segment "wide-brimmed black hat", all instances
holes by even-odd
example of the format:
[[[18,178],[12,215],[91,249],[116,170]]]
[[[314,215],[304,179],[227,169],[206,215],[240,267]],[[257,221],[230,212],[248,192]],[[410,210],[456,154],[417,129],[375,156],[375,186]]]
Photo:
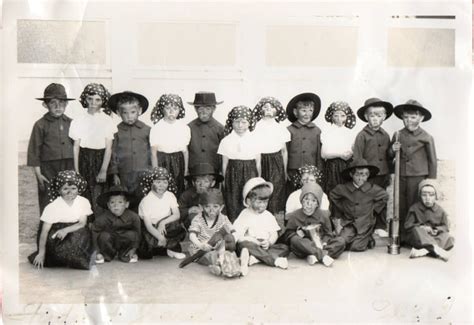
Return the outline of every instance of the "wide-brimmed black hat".
[[[142,115],[148,109],[149,103],[145,96],[144,96],[140,94],[129,91],[126,91],[114,94],[109,98],[108,102],[108,106],[114,113],[118,114],[117,111],[118,107],[117,106],[118,101],[122,98],[126,96],[128,96],[135,97],[139,102],[142,109]]]
[[[373,165],[370,165],[366,160],[361,158],[362,159],[356,159],[351,162],[346,169],[344,169],[341,173],[342,177],[345,179],[351,179],[350,172],[357,168],[368,168],[370,173],[370,177],[372,177],[378,174],[379,170],[379,168]]]
[[[53,99],[65,100],[69,101],[76,100],[73,98],[68,98],[65,88],[63,85],[56,83],[51,83],[45,88],[43,97],[39,98],[35,98],[38,100],[43,100],[41,101]]]
[[[198,163],[193,165],[190,169],[189,176],[188,174],[185,178],[189,181],[191,181],[193,177],[198,176],[209,175],[213,175],[215,178],[216,182],[220,182],[223,180],[223,176],[219,174],[211,164],[207,163]]]
[[[289,121],[294,122],[298,119],[297,118],[294,113],[293,111],[296,107],[296,104],[300,101],[310,101],[314,102],[314,110],[313,115],[311,121],[312,121],[319,115],[321,107],[321,101],[318,95],[317,95],[313,93],[302,93],[292,98],[287,105],[286,110],[288,118]]]
[[[398,118],[403,119],[403,112],[408,111],[418,111],[424,116],[423,121],[427,121],[431,119],[432,115],[430,111],[422,106],[418,101],[411,99],[404,104],[398,105],[394,108],[394,113]]]
[[[197,92],[195,95],[194,102],[187,102],[188,104],[196,106],[211,106],[218,105],[223,103],[223,101],[216,101],[216,98],[215,93],[211,92],[201,91],[202,92]]]
[[[126,197],[129,203],[129,208],[134,206],[138,203],[135,195],[126,191],[123,187],[119,186],[111,186],[107,192],[105,192],[98,196],[97,200],[97,204],[101,207],[105,209],[108,209],[107,203],[108,203],[110,197],[116,195],[122,195]]]
[[[378,98],[370,98],[365,101],[364,106],[358,109],[357,114],[359,118],[363,121],[368,122],[366,118],[365,117],[365,113],[369,107],[380,107],[380,106],[385,108],[386,114],[385,120],[389,118],[392,115],[393,111],[393,105],[390,103],[382,100]]]

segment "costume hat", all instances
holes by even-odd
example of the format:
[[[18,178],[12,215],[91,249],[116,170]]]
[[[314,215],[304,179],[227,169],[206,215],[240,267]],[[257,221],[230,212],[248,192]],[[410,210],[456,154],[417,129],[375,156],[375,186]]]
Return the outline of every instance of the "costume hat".
[[[297,119],[293,111],[296,107],[296,104],[300,101],[310,101],[314,102],[314,110],[311,122],[312,121],[319,115],[321,107],[321,101],[318,95],[317,95],[313,93],[302,93],[292,98],[287,105],[286,110],[286,112],[288,116],[288,120],[291,122],[295,122]]]
[[[348,167],[341,172],[342,177],[347,180],[351,179],[350,173],[355,169],[358,168],[368,168],[370,173],[370,177],[372,177],[378,174],[379,170],[380,169],[373,165],[369,164],[366,160],[361,158],[362,159],[356,159],[351,162]]]
[[[193,177],[200,176],[208,175],[212,175],[214,176],[216,181],[220,183],[223,179],[223,176],[219,174],[211,164],[207,163],[198,163],[193,165],[190,169],[190,174],[184,177],[189,181],[191,181]]]
[[[43,97],[41,98],[35,98],[38,100],[45,101],[43,100],[57,99],[71,101],[76,99],[72,98],[68,98],[65,88],[63,85],[56,83],[51,83],[45,88]]]
[[[357,114],[360,119],[365,122],[368,122],[366,118],[365,117],[365,113],[369,107],[373,107],[380,106],[385,108],[386,114],[385,120],[389,118],[392,115],[393,111],[393,106],[390,102],[383,101],[378,98],[370,98],[365,101],[364,106],[358,109]]]
[[[196,106],[213,106],[218,105],[223,103],[223,101],[216,101],[216,98],[215,93],[211,92],[202,91],[195,93],[195,95],[194,102],[187,102],[188,104]]]
[[[129,207],[134,207],[137,203],[137,199],[135,195],[126,191],[124,187],[118,186],[111,186],[107,192],[105,192],[98,196],[97,200],[97,204],[101,207],[105,209],[108,209],[107,205],[110,197],[116,195],[121,195],[125,196],[129,203]]]
[[[260,177],[256,177],[248,180],[245,184],[243,190],[243,202],[245,207],[248,207],[248,204],[246,203],[246,199],[248,195],[252,190],[258,186],[265,185],[269,187],[270,188],[270,192],[273,193],[273,188],[274,190],[273,184],[270,182],[264,181],[266,180]]]
[[[432,115],[430,111],[422,106],[422,104],[421,104],[415,100],[409,99],[405,104],[397,105],[394,109],[394,113],[398,118],[403,119],[403,112],[408,111],[419,111],[424,117],[422,121],[427,121],[431,119]]]
[[[135,97],[139,102],[142,109],[142,114],[148,109],[149,103],[145,96],[144,96],[140,94],[129,91],[125,91],[118,93],[114,94],[109,98],[108,102],[108,106],[114,113],[118,114],[117,111],[118,109],[117,105],[118,101],[124,97],[128,96]]]

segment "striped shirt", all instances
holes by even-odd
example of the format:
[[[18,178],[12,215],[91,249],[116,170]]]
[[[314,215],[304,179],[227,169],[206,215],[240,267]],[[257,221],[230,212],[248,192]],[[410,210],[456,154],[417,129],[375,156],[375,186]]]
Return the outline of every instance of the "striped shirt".
[[[198,240],[203,243],[207,243],[210,238],[216,233],[225,225],[227,225],[233,230],[232,225],[227,216],[226,216],[221,213],[212,224],[208,224],[207,220],[203,217],[202,213],[197,215],[193,219],[189,228],[189,232],[194,232],[197,236]],[[190,247],[191,255],[197,252],[199,249],[192,242]]]

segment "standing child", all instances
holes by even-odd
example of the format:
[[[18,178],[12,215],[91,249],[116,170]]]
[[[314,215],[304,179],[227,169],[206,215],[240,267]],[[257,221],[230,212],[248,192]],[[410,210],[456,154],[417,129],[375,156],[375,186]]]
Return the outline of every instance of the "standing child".
[[[445,261],[449,258],[448,250],[452,249],[454,245],[454,238],[449,234],[448,217],[443,208],[436,203],[438,194],[436,181],[431,179],[425,179],[418,184],[420,200],[410,207],[405,224],[407,244],[413,247],[410,254],[410,258],[420,257],[430,255],[440,258]]]
[[[40,214],[41,215],[46,205],[49,203],[48,192],[50,182],[60,171],[74,169],[73,152],[73,143],[68,135],[71,122],[71,119],[64,114],[68,102],[75,99],[68,98],[64,86],[60,84],[52,83],[45,88],[43,97],[36,100],[42,100],[42,104],[48,111],[45,115],[34,124],[29,142],[27,154],[27,165],[34,167],[35,174],[37,179]]]
[[[180,243],[186,236],[185,230],[180,223],[180,217],[177,200],[173,192],[176,192],[176,186],[170,173],[164,167],[156,167],[146,174],[142,182],[142,186],[144,198],[141,201],[139,207],[139,215],[142,220],[142,232],[143,236],[138,253],[140,258],[149,259],[156,255],[162,255],[166,253],[169,257],[179,259],[186,258],[182,252]]]
[[[288,128],[291,135],[291,141],[287,143],[288,158],[287,175],[287,192],[288,194],[296,190],[293,186],[292,181],[297,172],[298,168],[308,164],[316,166],[321,171],[323,167],[323,162],[321,156],[321,130],[312,122],[319,115],[321,104],[321,100],[316,94],[310,93],[302,93],[291,99],[286,108],[288,119],[292,123]]]
[[[218,152],[222,157],[222,169],[224,173],[224,186],[225,190],[224,195],[228,217],[232,223],[244,208],[242,196],[242,190],[246,182],[251,178],[260,175],[260,156],[258,153],[258,148],[251,133],[254,125],[253,115],[251,109],[245,106],[237,106],[230,111],[226,123],[226,136],[221,142],[219,146]]]
[[[321,134],[321,140],[322,144],[321,155],[325,161],[323,174],[324,176],[324,182],[323,189],[328,194],[335,186],[344,182],[342,178],[341,173],[347,166],[352,157],[352,148],[355,136],[352,130],[356,123],[356,118],[347,102],[340,101],[332,102],[328,108],[325,115],[325,120],[331,125]]]
[[[97,253],[96,258],[96,263],[101,265],[105,261],[109,262],[117,256],[120,261],[127,263],[134,263],[138,261],[136,251],[140,242],[141,233],[140,224],[140,219],[136,213],[128,209],[130,205],[136,204],[135,197],[119,186],[112,186],[109,190],[98,197],[98,203],[105,211],[97,217],[92,226],[94,247]]]
[[[255,134],[255,138],[260,148],[261,158],[261,176],[266,180],[272,183],[274,187],[273,195],[270,199],[268,209],[273,214],[283,217],[285,205],[286,191],[285,185],[286,183],[286,173],[288,158],[286,143],[291,140],[291,135],[285,126],[278,124],[286,119],[286,113],[281,103],[276,99],[272,97],[263,97],[257,104],[254,109],[254,115],[256,123]]]
[[[188,102],[188,104],[193,105],[197,114],[199,116],[188,124],[191,134],[191,139],[188,146],[189,156],[189,169],[193,168],[193,165],[203,163],[211,164],[216,171],[219,172],[222,166],[221,158],[217,153],[220,142],[224,137],[224,126],[217,121],[213,116],[216,106],[223,103],[223,101],[216,101],[216,95],[212,92],[206,92],[202,91],[195,94],[194,102]]]
[[[297,257],[306,258],[308,263],[312,265],[320,261],[326,266],[332,265],[334,259],[340,256],[345,248],[345,240],[340,237],[334,236],[328,211],[323,211],[319,208],[323,193],[322,187],[315,183],[308,183],[303,186],[300,197],[302,207],[288,215],[288,222],[284,238],[285,242],[289,245],[290,249]],[[307,236],[304,229],[307,227],[319,227],[318,236]]]
[[[336,233],[344,239],[347,250],[356,251],[364,251],[375,246],[375,242],[372,236],[376,221],[376,214],[383,214],[385,218],[386,206],[388,195],[386,191],[377,185],[369,183],[367,178],[375,176],[378,172],[378,168],[369,164],[361,158],[360,160],[354,160],[342,173],[343,178],[347,180],[346,183],[337,185],[329,194],[330,200],[334,207],[334,213],[331,217],[336,227]]]
[[[393,107],[391,103],[383,101],[377,98],[370,98],[365,101],[364,106],[357,111],[357,114],[361,120],[368,123],[357,135],[354,145],[354,159],[364,159],[370,164],[376,166],[379,170],[379,174],[368,180],[372,183],[386,189],[390,182],[390,176],[388,152],[390,145],[390,138],[388,134],[382,127],[383,121],[389,118],[393,111]],[[382,237],[388,237],[386,220],[377,219],[375,232]]]
[[[145,172],[151,168],[150,133],[151,128],[137,118],[148,109],[148,101],[143,95],[128,91],[111,95],[109,102],[109,106],[113,112],[120,116],[123,121],[116,126],[118,130],[114,137],[112,152],[112,157],[109,172],[114,175],[114,183],[116,186],[120,185],[127,191],[134,194],[137,198],[141,198],[142,194],[139,187],[140,178]]]
[[[437,175],[437,160],[435,146],[433,137],[420,127],[421,122],[431,120],[431,113],[419,103],[414,100],[410,100],[405,104],[394,107],[394,114],[403,121],[405,127],[393,136],[391,148],[389,148],[389,156],[394,157],[396,152],[400,150],[400,162],[399,209],[400,225],[404,225],[409,207],[415,203],[417,199],[418,184],[425,178],[435,179]],[[400,240],[403,245],[405,241],[405,230],[402,226],[400,229]]]
[[[45,267],[66,266],[73,268],[84,269],[89,269],[91,264],[92,248],[91,234],[89,230],[86,226],[87,216],[92,214],[91,206],[88,200],[80,195],[86,188],[87,182],[78,174],[72,170],[60,171],[51,181],[51,185],[50,194],[53,201],[46,206],[41,216],[41,221],[38,234],[38,251],[32,254],[28,257],[29,261],[35,266],[39,268]]]
[[[84,195],[91,202],[94,213],[101,212],[96,202],[97,197],[104,192],[108,168],[111,157],[112,145],[114,134],[117,130],[116,126],[113,120],[110,116],[110,111],[102,111],[102,108],[106,108],[108,99],[110,95],[107,89],[102,84],[92,83],[85,87],[80,97],[80,101],[83,107],[87,109],[87,113],[82,117],[73,120],[69,131],[69,135],[74,141],[74,169],[84,177],[89,185]]]
[[[181,97],[174,94],[165,94],[160,97],[152,111],[151,120],[156,124],[152,127],[150,135],[150,142],[152,153],[152,167],[163,167],[167,169],[175,180],[177,185],[177,196],[181,195],[185,188],[184,178],[188,171],[188,152],[187,147],[190,141],[190,128],[183,122],[179,120],[185,117],[185,111]]]
[[[275,244],[278,238],[278,232],[280,228],[274,217],[270,212],[266,210],[269,199],[273,191],[273,185],[260,177],[256,177],[247,181],[243,189],[243,195],[245,208],[234,222],[235,235],[241,255],[245,248],[250,254],[249,265],[261,262],[265,263],[266,265],[278,267],[284,269],[288,269],[288,262],[289,248],[284,244]]]

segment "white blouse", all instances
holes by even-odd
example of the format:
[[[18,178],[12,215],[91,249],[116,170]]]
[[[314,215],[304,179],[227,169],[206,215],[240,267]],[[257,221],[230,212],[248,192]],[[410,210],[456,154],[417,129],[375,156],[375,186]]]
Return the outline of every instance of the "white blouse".
[[[151,128],[150,135],[150,145],[157,147],[158,151],[166,153],[172,153],[186,150],[191,138],[191,134],[189,126],[185,124],[182,120],[177,120],[173,123],[169,123],[163,119],[162,119]]]
[[[41,221],[52,224],[60,222],[69,223],[79,222],[80,217],[85,216],[93,214],[90,203],[86,198],[78,195],[71,206],[66,203],[62,197],[59,197],[45,207],[45,208],[40,219]]]
[[[143,220],[145,216],[151,219],[152,224],[156,224],[161,220],[171,215],[173,208],[178,208],[179,206],[176,198],[174,194],[166,190],[161,199],[155,194],[151,190],[141,201],[139,205],[139,215]]]
[[[219,146],[217,153],[230,159],[235,160],[250,160],[255,159],[259,153],[259,148],[252,133],[248,131],[241,136],[234,131],[233,131],[222,139]]]
[[[350,151],[352,154],[353,150],[352,149],[356,134],[354,130],[346,127],[345,126],[339,127],[333,124],[329,126],[324,128],[321,133],[321,141],[322,145],[321,150],[321,155],[323,159],[327,159],[327,157],[334,156],[342,156],[345,152]]]
[[[104,149],[106,146],[106,139],[113,141],[114,135],[117,131],[117,127],[112,117],[102,112],[100,112],[93,114],[87,114],[72,121],[69,130],[69,137],[75,140],[81,140],[80,147],[92,149]]]
[[[257,122],[256,129],[253,131],[255,140],[258,144],[260,153],[274,153],[280,151],[285,144],[291,140],[291,135],[287,128],[283,125],[277,122],[273,119],[267,120],[263,119]]]

